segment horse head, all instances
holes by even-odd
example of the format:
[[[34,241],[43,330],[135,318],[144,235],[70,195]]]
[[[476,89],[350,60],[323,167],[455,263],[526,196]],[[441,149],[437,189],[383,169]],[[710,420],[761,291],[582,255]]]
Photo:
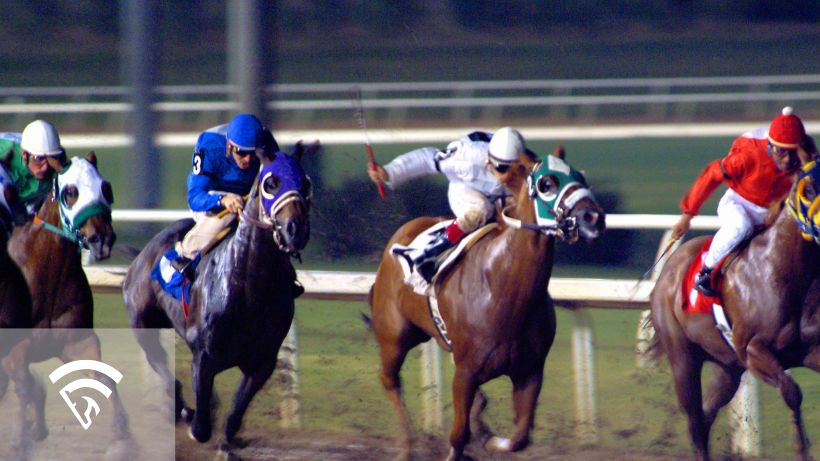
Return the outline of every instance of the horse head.
[[[114,200],[111,186],[98,171],[96,165],[96,155],[91,151],[86,159],[75,157],[59,171],[55,181],[54,198],[59,205],[60,223],[64,234],[77,241],[79,245],[90,250],[96,260],[102,260],[110,257],[111,249],[116,239],[111,220],[111,206]]]
[[[303,154],[316,150],[318,143],[304,149],[299,142],[291,155],[282,152],[260,152],[262,164],[258,178],[259,204],[256,218],[264,227],[272,230],[274,241],[280,251],[291,254],[296,254],[306,246],[310,235],[309,211],[312,198],[312,184],[310,178],[301,167],[300,161]]]
[[[595,199],[583,174],[568,164],[564,159],[564,147],[558,146],[553,154],[543,159],[523,157],[512,164],[508,170],[503,173],[496,171],[496,175],[503,184],[516,193],[518,203],[512,207],[518,208],[519,216],[529,215],[536,223],[526,223],[511,217],[508,211],[512,206],[502,211],[502,218],[508,225],[542,232],[548,235],[556,235],[571,244],[580,238],[589,241],[599,238],[605,229],[605,212]],[[530,212],[522,211],[529,206]]]
[[[804,164],[798,172],[795,184],[787,199],[787,206],[790,213],[799,227],[802,237],[808,241],[814,240],[815,243],[820,244],[820,197],[820,164],[813,160]]]

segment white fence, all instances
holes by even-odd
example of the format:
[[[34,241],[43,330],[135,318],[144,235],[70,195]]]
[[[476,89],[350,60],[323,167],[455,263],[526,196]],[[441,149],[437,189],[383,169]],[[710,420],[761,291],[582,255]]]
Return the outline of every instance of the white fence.
[[[336,118],[351,111],[350,89],[357,84],[363,95],[363,107],[377,116],[404,123],[415,109],[425,111],[427,117],[461,121],[477,117],[481,119],[497,119],[509,110],[535,110],[538,117],[549,116],[562,119],[595,119],[608,107],[617,106],[618,116],[643,117],[658,121],[670,117],[690,120],[698,116],[743,115],[750,117],[771,116],[772,106],[801,101],[800,113],[814,115],[820,110],[820,74],[801,75],[623,79],[575,79],[553,80],[344,83],[274,84],[266,89],[266,107],[273,112],[306,121]],[[107,125],[111,116],[118,115],[122,118],[131,111],[128,88],[121,86],[104,87],[0,87],[0,115],[12,116],[69,115],[75,120],[80,116],[103,115]],[[162,115],[189,115],[210,120],[216,115],[223,118],[239,109],[236,87],[228,85],[157,86],[154,109]],[[197,126],[204,124],[204,120],[197,120]]]

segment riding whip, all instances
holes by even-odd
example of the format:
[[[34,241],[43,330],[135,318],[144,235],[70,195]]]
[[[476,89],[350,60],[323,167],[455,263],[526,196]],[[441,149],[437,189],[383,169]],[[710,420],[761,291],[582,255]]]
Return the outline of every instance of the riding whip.
[[[652,272],[655,268],[665,257],[669,251],[680,238],[681,237],[675,238],[670,238],[667,244],[663,250],[660,255],[653,263],[649,268],[638,280],[633,288],[630,292],[629,298],[632,299],[635,295],[640,285]]]
[[[376,164],[373,151],[367,132],[360,87],[354,86],[352,90],[351,89],[352,94],[355,114],[363,135],[365,149],[369,159],[369,166],[375,170]],[[383,186],[381,182],[377,182],[378,192],[382,199],[386,199],[386,194]]]

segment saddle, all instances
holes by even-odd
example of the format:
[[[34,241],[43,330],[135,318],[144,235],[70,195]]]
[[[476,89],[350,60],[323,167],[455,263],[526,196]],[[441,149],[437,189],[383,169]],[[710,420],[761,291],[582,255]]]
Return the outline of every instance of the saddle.
[[[490,223],[478,229],[467,235],[454,247],[446,250],[436,257],[434,275],[429,283],[417,270],[413,263],[417,256],[421,255],[426,247],[434,240],[444,232],[450,221],[442,221],[419,233],[407,246],[395,244],[391,247],[391,252],[396,258],[402,268],[405,283],[411,287],[417,294],[428,295],[438,279],[458,262],[463,254],[479,240],[489,232],[497,227],[497,223]]]
[[[695,278],[703,264],[703,259],[712,242],[711,235],[705,241],[688,267],[682,282],[682,308],[684,312],[692,315],[703,314],[712,314],[713,320],[718,331],[726,343],[734,350],[732,330],[732,325],[722,305],[720,294],[723,282],[722,267],[735,252],[734,251],[722,259],[715,267],[713,271],[712,286],[718,294],[717,296],[709,296],[695,290]]]

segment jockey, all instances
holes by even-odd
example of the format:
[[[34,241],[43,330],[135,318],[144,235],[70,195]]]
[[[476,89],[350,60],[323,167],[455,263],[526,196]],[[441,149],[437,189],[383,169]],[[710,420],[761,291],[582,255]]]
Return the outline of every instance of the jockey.
[[[708,296],[716,295],[711,283],[711,274],[714,267],[740,243],[753,233],[755,226],[763,225],[768,214],[768,207],[784,198],[791,188],[794,174],[802,163],[807,162],[817,151],[814,140],[806,134],[802,121],[792,113],[792,107],[785,107],[768,128],[761,128],[745,133],[734,141],[727,156],[709,163],[679,203],[683,214],[672,230],[672,239],[681,238],[690,228],[690,221],[710,195],[723,181],[729,186],[719,203],[717,211],[720,226],[703,261],[703,266],[695,280],[695,289]]]
[[[260,161],[255,154],[258,149],[278,151],[278,146],[272,135],[253,114],[240,114],[233,118],[229,124],[211,128],[201,133],[197,141],[192,158],[192,169],[187,178],[188,203],[196,223],[176,246],[178,258],[171,263],[173,267],[188,278],[193,279],[189,269],[192,261],[220,232],[230,226],[244,206],[244,196],[249,193],[260,167]],[[228,212],[219,214],[223,209]]]
[[[379,165],[369,165],[368,173],[372,181],[394,189],[411,179],[442,172],[449,180],[448,196],[449,204],[456,218],[413,262],[421,274],[429,280],[437,256],[456,245],[465,235],[481,227],[494,216],[496,201],[510,195],[504,186],[499,183],[488,167],[488,162],[501,173],[521,154],[532,155],[526,148],[524,140],[520,133],[513,128],[505,127],[493,134],[481,131],[473,132],[450,143],[444,151],[431,147],[420,148],[399,156],[383,167]]]
[[[0,133],[0,158],[9,165],[9,173],[16,186],[20,199],[26,207],[28,215],[33,217],[43,200],[50,192],[55,171],[61,171],[67,162],[66,154],[61,144],[58,132],[51,123],[41,120],[35,120],[26,126],[22,133]]]

